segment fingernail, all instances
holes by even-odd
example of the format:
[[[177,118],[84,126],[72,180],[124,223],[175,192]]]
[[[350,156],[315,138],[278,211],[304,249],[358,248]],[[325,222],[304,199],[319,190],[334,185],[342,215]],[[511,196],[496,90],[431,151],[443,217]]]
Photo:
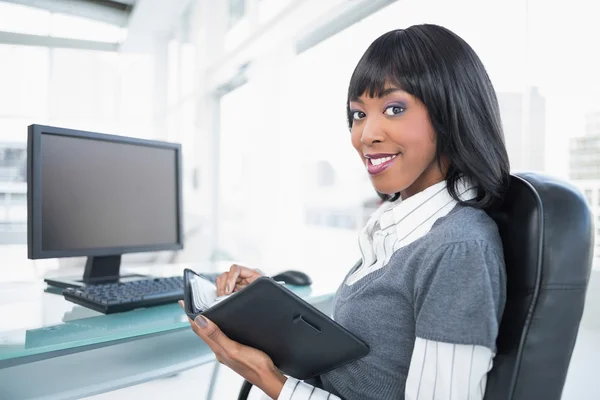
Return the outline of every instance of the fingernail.
[[[207,327],[208,323],[206,319],[206,318],[201,315],[198,315],[195,319],[195,323],[198,325],[202,328],[203,328]]]
[[[229,285],[227,282],[226,287],[226,293],[229,293]]]

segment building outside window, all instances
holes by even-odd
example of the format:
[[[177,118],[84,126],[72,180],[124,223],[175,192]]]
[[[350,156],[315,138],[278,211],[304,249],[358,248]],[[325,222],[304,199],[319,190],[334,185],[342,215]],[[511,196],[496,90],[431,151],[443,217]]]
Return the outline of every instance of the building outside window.
[[[245,13],[245,0],[229,0],[229,22],[228,24],[229,28],[233,27],[238,21],[242,19]]]

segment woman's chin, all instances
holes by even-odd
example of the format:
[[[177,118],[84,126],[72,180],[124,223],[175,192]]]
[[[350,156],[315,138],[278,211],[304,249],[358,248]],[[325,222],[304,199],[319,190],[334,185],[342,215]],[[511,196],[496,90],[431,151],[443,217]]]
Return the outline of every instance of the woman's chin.
[[[401,179],[403,182],[399,182],[400,179],[395,179],[394,182],[390,182],[390,180],[386,179],[376,179],[380,177],[375,176],[371,178],[371,182],[375,190],[379,193],[384,194],[389,196],[393,196],[397,193],[403,192],[410,185],[405,179]]]

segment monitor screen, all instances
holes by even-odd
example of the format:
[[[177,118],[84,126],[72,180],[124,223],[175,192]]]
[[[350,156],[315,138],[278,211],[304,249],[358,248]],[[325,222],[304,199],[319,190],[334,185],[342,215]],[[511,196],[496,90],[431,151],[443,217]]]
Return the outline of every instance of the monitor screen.
[[[54,252],[73,252],[85,255],[87,250],[116,248],[125,249],[162,247],[179,243],[179,164],[178,147],[163,147],[119,140],[105,140],[109,135],[102,135],[104,139],[47,133],[42,131],[39,140],[39,172],[38,199],[41,204],[41,251],[46,254]]]

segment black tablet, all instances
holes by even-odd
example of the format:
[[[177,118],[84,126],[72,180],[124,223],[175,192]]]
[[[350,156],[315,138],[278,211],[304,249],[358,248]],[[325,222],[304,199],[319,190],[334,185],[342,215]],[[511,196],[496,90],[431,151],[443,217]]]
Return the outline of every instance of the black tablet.
[[[184,300],[186,314],[193,319],[199,314],[203,315],[215,323],[232,340],[261,350],[270,356],[274,363],[284,374],[303,380],[322,374],[365,356],[369,351],[368,345],[320,311],[296,295],[291,291],[268,277],[261,277],[245,288],[207,309],[199,313],[194,312],[190,280],[197,274],[187,268],[184,272]]]

